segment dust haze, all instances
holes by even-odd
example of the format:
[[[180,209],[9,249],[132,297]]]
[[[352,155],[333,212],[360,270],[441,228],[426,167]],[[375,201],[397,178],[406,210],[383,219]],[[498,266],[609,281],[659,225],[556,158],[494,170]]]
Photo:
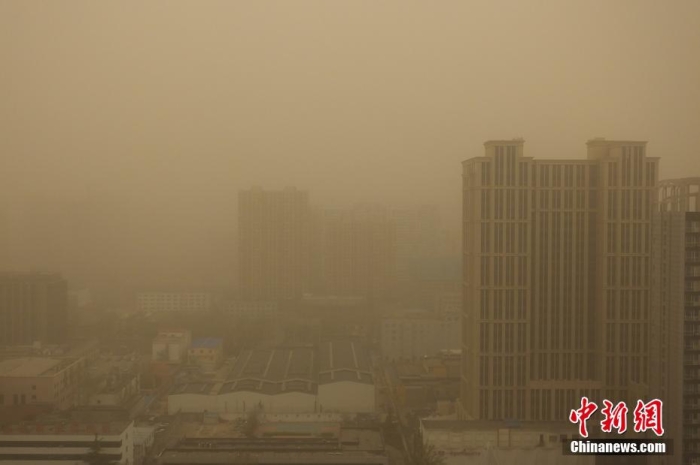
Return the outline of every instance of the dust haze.
[[[438,205],[445,228],[460,234],[460,161],[480,154],[483,140],[521,136],[528,141],[528,155],[540,158],[573,158],[585,155],[585,140],[598,136],[626,140],[649,140],[649,152],[661,157],[661,179],[700,171],[700,61],[700,3],[692,1],[660,2],[655,1],[525,2],[516,1],[376,2],[87,2],[3,1],[0,5],[0,189],[3,268],[60,270],[75,286],[206,286],[225,287],[235,280],[237,191],[258,185],[270,189],[292,186],[309,191],[313,205],[344,207],[368,201],[391,206]]]

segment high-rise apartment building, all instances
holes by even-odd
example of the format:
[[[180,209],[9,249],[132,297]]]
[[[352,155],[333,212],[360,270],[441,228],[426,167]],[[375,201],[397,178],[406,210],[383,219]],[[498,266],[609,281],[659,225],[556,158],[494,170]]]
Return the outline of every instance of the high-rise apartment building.
[[[364,297],[373,301],[383,301],[391,298],[395,290],[396,274],[396,243],[395,224],[389,217],[386,209],[381,207],[359,206],[351,209],[335,210],[326,210],[323,216],[319,241],[316,246],[320,259],[320,288],[322,293],[327,295]]]
[[[29,345],[35,342],[52,343],[63,342],[66,333],[67,303],[67,283],[60,275],[45,273],[0,273],[0,346],[23,345]]]
[[[463,235],[464,263],[463,361],[460,409],[465,418],[565,421],[584,395],[596,400],[633,401],[649,383],[649,329],[651,221],[656,202],[658,159],[646,156],[646,142],[595,139],[588,142],[586,159],[541,160],[525,156],[523,139],[486,141],[484,156],[463,161]]]
[[[397,278],[402,281],[410,281],[413,276],[414,269],[420,266],[422,261],[428,258],[433,258],[441,253],[441,233],[442,235],[440,212],[437,206],[431,205],[425,205],[408,208],[398,208],[390,210],[389,215],[395,224],[396,232],[396,268]]]
[[[308,289],[309,273],[309,225],[310,217],[308,192],[291,188],[275,191],[266,191],[259,188],[239,192],[238,242],[239,280],[240,293],[243,298],[249,300],[275,300],[299,298]]]
[[[653,395],[664,400],[666,436],[673,439],[675,452],[674,456],[665,457],[654,463],[675,464],[700,464],[700,177],[663,181],[659,183],[659,209],[655,216],[652,245],[654,270],[652,333],[652,379]]]

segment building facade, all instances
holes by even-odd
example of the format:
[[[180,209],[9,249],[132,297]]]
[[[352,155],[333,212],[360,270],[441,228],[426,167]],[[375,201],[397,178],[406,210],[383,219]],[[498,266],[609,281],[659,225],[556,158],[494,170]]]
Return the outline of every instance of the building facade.
[[[437,314],[418,310],[405,312],[395,317],[383,319],[381,323],[381,332],[380,336],[382,357],[387,360],[408,360],[428,356],[433,356],[444,350],[459,349],[462,341],[460,319],[459,313],[449,313]]]
[[[65,409],[76,405],[86,373],[86,361],[82,358],[64,358],[27,357],[0,361],[0,409],[4,407],[28,405],[45,405],[60,409]]]
[[[524,140],[486,141],[484,156],[463,161],[463,215],[464,263],[463,363],[460,413],[466,418],[484,419],[563,420],[584,395],[597,400],[630,401],[649,380],[649,326],[651,235],[652,214],[656,204],[658,159],[646,156],[646,142],[595,139],[588,142],[586,159],[540,160],[524,155]]]
[[[28,424],[10,425],[0,429],[0,462],[9,465],[42,464],[51,465],[86,463],[88,457],[98,443],[100,459],[121,465],[134,465],[134,427],[131,421],[93,423],[37,420]]]
[[[142,312],[205,312],[210,310],[212,305],[212,297],[210,293],[196,292],[187,293],[171,292],[145,292],[137,294],[137,302],[138,310]]]
[[[181,364],[187,361],[188,350],[190,349],[192,340],[190,330],[185,330],[174,329],[172,330],[161,330],[152,343],[152,360],[155,362],[164,362],[172,364]]]
[[[653,394],[664,401],[667,437],[673,438],[676,453],[671,457],[662,457],[655,463],[672,464],[700,464],[700,177],[661,181],[659,187],[659,209],[655,217],[653,235],[653,262],[655,266],[654,274],[652,336],[652,380]]]
[[[223,362],[223,339],[217,338],[201,338],[193,340],[189,352],[189,363],[196,365],[201,369],[203,373],[213,373],[220,368]]]
[[[66,325],[68,298],[67,283],[60,275],[47,273],[0,273],[0,346],[25,345],[30,345],[37,341],[45,343],[57,343],[64,342],[66,331]]]
[[[369,354],[358,344],[348,341],[324,342],[316,346],[282,347],[273,349],[244,351],[237,359],[227,380],[179,384],[168,394],[168,413],[201,413],[206,412],[227,413],[245,413],[260,409],[266,413],[282,414],[337,413],[357,414],[374,412],[376,405],[375,385]]]
[[[309,287],[309,240],[310,216],[308,192],[290,188],[278,191],[266,191],[259,188],[239,192],[238,229],[239,289],[241,297],[245,300],[269,300],[298,299]]]

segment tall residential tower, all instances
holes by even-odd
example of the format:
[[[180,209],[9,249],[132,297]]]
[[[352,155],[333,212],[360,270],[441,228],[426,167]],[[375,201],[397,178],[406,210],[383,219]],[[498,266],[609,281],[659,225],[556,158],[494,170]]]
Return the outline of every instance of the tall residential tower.
[[[673,439],[675,452],[674,457],[665,457],[657,463],[672,464],[700,464],[700,177],[662,181],[659,185],[659,209],[655,217],[652,243],[654,271],[652,334],[652,377],[653,395],[664,400],[666,436]]]
[[[60,275],[47,273],[7,273],[0,273],[0,346],[30,345],[36,342],[49,343],[60,343],[65,341],[67,310],[67,283]]]
[[[239,278],[239,288],[241,297],[247,300],[269,300],[296,299],[309,289],[309,238],[310,216],[308,192],[290,188],[278,191],[266,191],[259,188],[239,192],[239,236],[238,240]]]
[[[657,186],[658,159],[646,156],[646,142],[589,140],[586,159],[540,160],[525,156],[523,139],[486,141],[484,156],[463,161],[463,225],[464,269],[463,362],[460,410],[465,419],[565,420],[584,394],[596,400],[630,401],[648,386],[649,372],[650,233]]]

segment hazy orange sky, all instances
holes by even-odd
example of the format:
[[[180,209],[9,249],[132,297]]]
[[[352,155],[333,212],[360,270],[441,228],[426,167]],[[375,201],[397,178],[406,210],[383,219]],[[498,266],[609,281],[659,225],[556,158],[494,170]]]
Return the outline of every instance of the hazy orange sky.
[[[586,140],[593,137],[649,140],[648,154],[661,157],[661,177],[700,175],[700,2],[647,0],[378,2],[374,1],[212,1],[124,2],[4,0],[0,4],[0,192],[8,203],[28,193],[116,196],[146,202],[159,197],[217,199],[208,211],[198,210],[197,222],[216,229],[218,218],[234,216],[236,190],[256,185],[272,188],[291,185],[309,189],[316,203],[339,204],[370,200],[386,203],[438,203],[454,221],[460,213],[460,160],[481,154],[486,139],[524,136],[527,155],[551,158],[584,157]],[[171,220],[186,224],[189,216]]]

